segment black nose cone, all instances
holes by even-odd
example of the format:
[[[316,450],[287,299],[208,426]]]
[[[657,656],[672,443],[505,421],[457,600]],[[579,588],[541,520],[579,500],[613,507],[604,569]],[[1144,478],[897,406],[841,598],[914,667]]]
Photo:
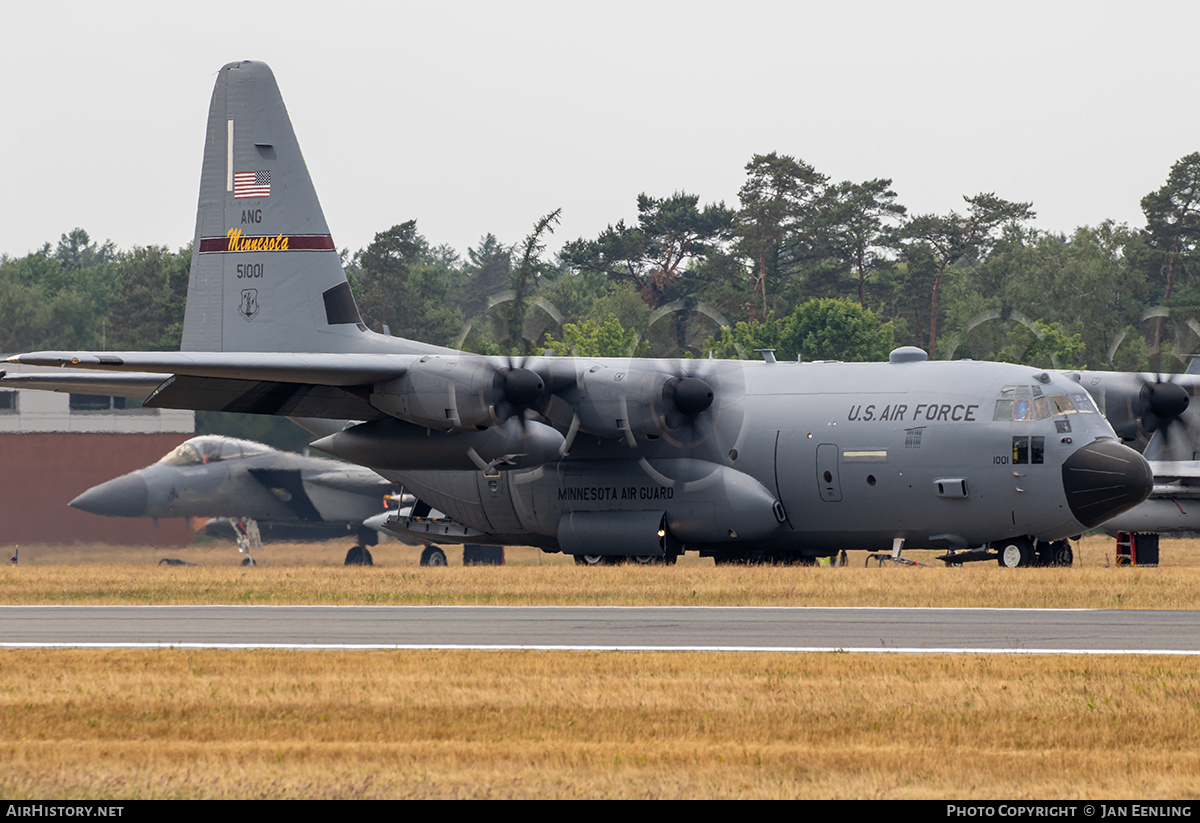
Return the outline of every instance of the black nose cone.
[[[1070,508],[1076,520],[1088,528],[1092,528],[1137,505],[1148,497],[1153,487],[1153,473],[1147,461],[1138,453],[1114,440],[1097,440],[1078,449],[1064,463],[1062,469],[1064,491]]]
[[[148,503],[148,487],[144,479],[136,474],[129,474],[106,482],[88,490],[70,502],[70,506],[93,514],[124,517],[140,517],[145,515]]]

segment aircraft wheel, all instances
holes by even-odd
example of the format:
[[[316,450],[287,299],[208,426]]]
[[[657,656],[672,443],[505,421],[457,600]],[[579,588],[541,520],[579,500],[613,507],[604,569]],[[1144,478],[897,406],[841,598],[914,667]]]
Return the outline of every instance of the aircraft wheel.
[[[372,559],[368,551],[362,546],[356,545],[347,551],[344,565],[372,565]]]
[[[651,565],[661,561],[660,557],[645,555],[647,556],[634,556],[631,558],[633,562],[639,565]]]
[[[1053,564],[1057,566],[1069,566],[1073,565],[1073,550],[1070,544],[1067,540],[1062,540],[1055,544],[1056,549],[1053,558]]]
[[[1027,539],[1017,538],[997,543],[999,565],[1010,568],[1033,566],[1038,559],[1033,546]]]
[[[609,565],[613,562],[607,556],[601,555],[576,555],[576,564],[587,566]]]
[[[252,557],[247,556],[242,559],[241,564],[243,566],[256,566],[256,563]]]
[[[439,547],[431,545],[424,549],[420,558],[420,566],[448,566],[446,555]]]

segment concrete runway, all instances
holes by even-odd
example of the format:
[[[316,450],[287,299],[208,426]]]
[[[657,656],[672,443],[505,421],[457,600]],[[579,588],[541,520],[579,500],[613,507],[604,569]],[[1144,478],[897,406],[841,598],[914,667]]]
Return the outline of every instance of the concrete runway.
[[[1200,611],[719,607],[543,607],[171,606],[0,606],[0,648],[300,648],[304,649],[461,648],[502,649],[795,651],[1200,654]]]

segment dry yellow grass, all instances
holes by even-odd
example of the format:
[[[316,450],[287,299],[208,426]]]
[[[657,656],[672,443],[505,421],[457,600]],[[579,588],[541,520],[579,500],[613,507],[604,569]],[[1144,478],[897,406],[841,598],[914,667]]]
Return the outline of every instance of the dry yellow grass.
[[[1196,798],[1200,792],[1200,758],[1194,730],[1200,717],[1200,661],[1189,657],[641,653],[82,651],[0,651],[0,794],[8,798],[481,797]],[[507,568],[418,568],[414,549],[391,545],[375,550],[376,568],[343,568],[344,545],[269,546],[254,569],[240,568],[230,546],[186,550],[24,547],[19,566],[0,569],[0,603],[429,603],[1066,606],[1070,607],[1195,608],[1200,581],[1200,541],[1164,541],[1160,568],[1105,568],[1110,539],[1085,540],[1075,568],[1008,570],[981,563],[957,569],[863,567],[860,553],[847,568],[719,568],[693,557],[675,567],[576,568],[568,559],[528,549],[510,550]],[[151,566],[162,556],[186,556],[204,567]]]
[[[237,567],[237,553],[228,546],[188,551],[213,554],[201,567],[150,566],[163,552],[149,549],[91,550],[90,557],[103,557],[111,562],[69,566],[54,561],[77,557],[83,549],[23,548],[21,565],[0,570],[0,603],[7,604],[326,604],[405,605],[446,604],[545,605],[672,605],[903,606],[1189,609],[1200,607],[1200,540],[1163,542],[1162,565],[1156,568],[1120,568],[1103,566],[1113,547],[1110,538],[1085,540],[1079,564],[1070,568],[1001,569],[994,562],[969,564],[961,568],[864,567],[864,553],[855,554],[848,567],[720,567],[694,556],[674,567],[576,567],[569,559],[527,548],[510,550],[510,566],[419,568],[414,549],[394,545],[377,548],[374,568],[319,565],[313,558],[332,554],[340,564],[344,545],[269,546],[259,567]]]
[[[1195,731],[1200,704],[1200,667],[1190,658],[817,655],[760,654],[375,652],[357,653],[126,651],[0,652],[0,794],[10,799],[169,797],[492,797],[1159,798],[1197,798],[1200,770]]]

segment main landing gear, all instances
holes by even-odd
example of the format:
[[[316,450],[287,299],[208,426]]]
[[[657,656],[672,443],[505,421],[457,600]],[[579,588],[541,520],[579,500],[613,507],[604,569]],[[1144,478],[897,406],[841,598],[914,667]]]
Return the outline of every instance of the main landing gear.
[[[426,546],[422,552],[420,558],[420,566],[448,566],[446,555],[440,547],[426,542]]]
[[[1073,550],[1068,540],[1048,541],[1035,541],[1028,537],[1017,537],[993,543],[986,547],[947,553],[937,557],[948,565],[961,565],[967,562],[987,560],[995,560],[1002,567],[1011,568],[1041,566],[1069,566],[1073,564]]]
[[[372,529],[364,526],[359,526],[357,534],[357,543],[347,553],[344,565],[373,566],[373,558],[367,546],[378,545],[378,533]]]
[[[360,566],[373,566],[373,558],[369,550],[365,546],[359,545],[355,545],[348,550],[344,563],[347,566],[355,565]]]
[[[627,563],[633,563],[639,565],[675,565],[678,555],[669,553],[665,555],[649,555],[633,556],[611,555],[574,555],[576,566],[621,565]]]

